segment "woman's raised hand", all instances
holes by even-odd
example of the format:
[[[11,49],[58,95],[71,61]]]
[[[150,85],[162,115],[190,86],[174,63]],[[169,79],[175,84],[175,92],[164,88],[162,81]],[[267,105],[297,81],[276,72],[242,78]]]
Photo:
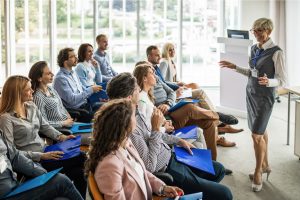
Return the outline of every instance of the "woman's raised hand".
[[[221,67],[222,69],[224,67],[232,69],[236,69],[236,65],[228,61],[222,60],[218,62],[220,63],[219,64]]]

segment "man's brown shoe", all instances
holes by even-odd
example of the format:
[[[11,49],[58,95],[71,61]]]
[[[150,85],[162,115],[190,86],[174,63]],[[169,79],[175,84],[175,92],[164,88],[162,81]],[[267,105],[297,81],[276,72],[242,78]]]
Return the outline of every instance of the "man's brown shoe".
[[[243,129],[236,129],[229,125],[225,125],[224,127],[218,127],[218,132],[233,133],[238,133],[243,131]]]
[[[225,147],[232,147],[236,146],[236,143],[235,142],[231,142],[227,140],[223,137],[219,137],[219,139],[217,141],[217,145],[219,145]]]

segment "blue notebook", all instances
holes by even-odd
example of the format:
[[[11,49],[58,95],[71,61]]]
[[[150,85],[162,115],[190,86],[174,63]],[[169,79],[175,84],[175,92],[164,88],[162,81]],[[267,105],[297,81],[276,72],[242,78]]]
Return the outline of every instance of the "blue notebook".
[[[62,151],[64,152],[63,157],[58,160],[63,160],[71,158],[79,155],[80,153],[81,136],[77,136],[76,138],[70,139],[67,140],[59,143],[53,144],[55,145],[50,145],[45,148],[44,152],[57,151]],[[43,162],[52,162],[57,160],[46,160]]]
[[[175,146],[174,147],[176,158],[176,160],[183,163],[187,165],[201,170],[209,173],[215,175],[215,172],[213,167],[211,155],[211,151],[210,150],[202,149],[197,149],[195,148],[191,149],[193,153],[193,155],[189,154],[184,148]]]
[[[197,192],[199,193],[194,193],[186,195],[181,196],[179,199],[180,200],[202,200],[202,196],[203,196],[202,192]],[[174,198],[169,198],[166,200],[174,200]]]
[[[101,99],[107,100],[108,98],[108,97],[105,90],[100,90],[99,92],[93,93],[89,98],[88,96],[88,100],[90,103],[92,105],[97,102],[100,102],[100,98]]]
[[[92,127],[93,123],[79,123],[75,122],[71,128],[70,130],[73,134],[80,133],[91,133],[93,131]]]
[[[197,126],[188,126],[175,130],[175,133],[174,131],[173,135],[178,137],[182,139],[197,139]]]
[[[197,103],[200,101],[198,100],[193,100],[195,99],[190,100],[186,100],[182,99],[183,100],[178,101],[175,105],[168,110],[168,112],[172,112],[178,109],[187,104],[192,103]]]
[[[104,83],[102,83],[98,85],[102,86],[102,90],[96,93],[93,93],[89,98],[88,96],[88,100],[90,103],[92,105],[97,102],[100,102],[100,99],[108,100],[108,97],[106,92],[106,88],[107,82]]]
[[[36,188],[45,184],[46,183],[58,173],[62,168],[58,168],[60,169],[57,169],[39,176],[25,182],[20,185],[11,192],[6,195],[5,198],[7,198],[18,194],[32,189]]]

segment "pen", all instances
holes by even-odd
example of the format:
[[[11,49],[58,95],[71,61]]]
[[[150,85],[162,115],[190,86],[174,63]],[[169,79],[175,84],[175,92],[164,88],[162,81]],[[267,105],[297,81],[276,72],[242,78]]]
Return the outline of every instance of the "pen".
[[[80,144],[74,146],[72,146],[66,149],[69,150],[75,149],[81,146],[80,145]]]
[[[182,132],[179,132],[174,135],[177,136],[178,136],[182,134]]]
[[[175,200],[179,200],[180,196],[177,196],[173,199]]]

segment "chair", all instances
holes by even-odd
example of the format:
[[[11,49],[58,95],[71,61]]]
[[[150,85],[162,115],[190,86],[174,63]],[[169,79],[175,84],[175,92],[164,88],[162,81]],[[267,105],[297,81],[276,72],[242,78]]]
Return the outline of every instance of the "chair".
[[[90,172],[88,176],[88,191],[90,196],[92,200],[104,200],[104,198],[102,194],[100,192],[97,185],[95,180],[94,177],[93,173]]]
[[[87,123],[91,122],[92,118],[93,120],[93,115],[89,113],[90,112],[84,109],[79,109],[81,108],[76,109],[70,108],[66,108],[68,112],[73,119],[77,119],[77,121]]]

